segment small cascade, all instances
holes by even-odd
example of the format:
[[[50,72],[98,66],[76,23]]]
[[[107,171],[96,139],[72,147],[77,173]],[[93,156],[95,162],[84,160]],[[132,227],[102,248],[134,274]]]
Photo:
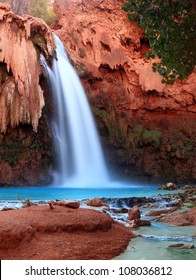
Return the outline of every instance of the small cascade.
[[[92,114],[84,91],[78,76],[69,61],[63,46],[59,38],[54,34],[56,45],[56,56],[53,60],[52,71],[48,66],[43,56],[41,58],[41,62],[47,74],[50,86],[51,86],[54,104],[55,108],[55,112],[51,124],[51,129],[53,137],[53,141],[56,153],[57,163],[57,170],[54,175],[54,186],[71,187],[105,187],[109,181],[107,170],[98,136]]]
[[[193,241],[193,237],[191,236],[157,236],[153,235],[141,234],[141,238],[142,237],[146,239],[160,241],[175,241],[175,242],[179,241],[183,242],[181,241],[189,242]]]

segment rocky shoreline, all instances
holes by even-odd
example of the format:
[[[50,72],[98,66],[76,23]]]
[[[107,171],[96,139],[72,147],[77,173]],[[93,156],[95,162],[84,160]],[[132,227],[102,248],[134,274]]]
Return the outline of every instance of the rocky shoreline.
[[[17,202],[5,202],[7,203],[0,202],[0,221],[1,225],[0,234],[0,259],[111,259],[119,255],[124,252],[132,237],[142,237],[133,230],[146,226],[150,226],[153,221],[162,222],[180,226],[196,226],[196,187],[183,187],[183,192],[177,192],[173,194],[161,195],[154,197],[110,198],[104,198],[84,199],[77,201],[61,201],[57,200],[53,201],[42,201],[32,202],[29,200]],[[185,244],[177,244],[171,244],[176,249],[185,248]],[[195,248],[190,243],[188,248]],[[196,237],[196,230],[192,237]]]
[[[98,211],[78,208],[77,209],[55,205],[53,209],[48,206],[38,206],[32,205],[32,206],[16,210],[1,211],[0,216],[0,221],[1,225],[0,232],[0,259],[21,260],[33,259],[40,260],[44,259],[49,260],[88,259],[111,259],[123,252],[126,248],[131,238],[135,236],[125,227],[121,224],[114,221],[111,217]]]

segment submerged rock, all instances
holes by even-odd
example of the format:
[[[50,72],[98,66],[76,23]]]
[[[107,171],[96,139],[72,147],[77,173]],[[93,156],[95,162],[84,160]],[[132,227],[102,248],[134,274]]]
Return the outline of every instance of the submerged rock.
[[[129,210],[126,208],[118,208],[120,209],[115,208],[111,209],[110,207],[110,211],[114,213],[128,213]]]
[[[135,206],[139,207],[145,205],[147,203],[155,203],[156,199],[152,197],[124,197],[122,198],[103,198],[102,200],[107,203],[110,207],[111,208],[133,208],[131,207]]]
[[[130,223],[130,228],[137,228],[141,226],[151,226],[151,222],[146,220],[134,219],[135,220],[131,220]]]
[[[178,244],[173,244],[168,246],[168,248],[183,249],[191,249],[195,248],[194,244],[188,244],[180,243],[176,243]]]

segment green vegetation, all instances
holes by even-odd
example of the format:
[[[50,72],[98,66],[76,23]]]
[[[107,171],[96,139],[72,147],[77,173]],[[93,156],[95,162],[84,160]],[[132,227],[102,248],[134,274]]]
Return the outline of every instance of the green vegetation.
[[[42,18],[46,23],[50,25],[56,21],[57,17],[54,10],[52,6],[53,1],[49,0],[30,0],[32,1],[24,0],[0,0],[0,2],[5,3],[5,2],[9,4],[10,5],[13,12],[19,15],[27,14],[31,15],[35,17]]]
[[[128,153],[135,154],[133,155],[138,155],[140,148],[144,146],[152,146],[156,149],[160,148],[162,138],[163,136],[161,132],[157,130],[146,130],[141,124],[137,124],[133,127],[130,127],[124,119],[117,116],[113,110],[109,106],[109,112],[106,112],[106,110],[92,106],[93,113],[97,119],[97,123],[102,123],[99,129],[107,128],[103,131],[105,131],[106,135],[102,135],[102,139],[104,142],[103,136],[105,136],[105,140],[117,147],[120,147],[126,149]]]
[[[143,143],[146,145],[148,145],[152,143],[158,144],[156,145],[159,146],[160,144],[160,142],[162,138],[162,133],[156,130],[145,130],[142,136]]]
[[[46,15],[45,20],[48,25],[50,25],[55,22],[56,22],[57,18],[57,16],[52,6],[49,6],[47,7],[47,11]]]
[[[57,18],[55,13],[53,7],[49,5],[49,2],[51,1],[43,0],[32,0],[30,5],[29,6],[29,13],[33,16],[41,18],[48,24],[51,24],[55,22]]]
[[[19,159],[19,157],[23,149],[22,148],[22,147],[17,145],[17,143],[16,143],[12,145],[1,144],[0,147],[0,162],[2,161],[6,162],[10,164],[12,164]]]
[[[153,71],[158,71],[163,77],[162,82],[165,83],[173,84],[176,79],[182,79],[186,78],[194,71],[196,62],[196,15],[192,8],[190,1],[174,0],[129,0],[123,5],[123,9],[128,13],[128,18],[137,22],[139,26],[144,28],[146,37],[148,38],[151,50],[149,52],[146,57],[149,58],[154,58],[157,56],[161,61],[153,64]]]
[[[196,207],[196,204],[194,203],[190,204],[186,206],[191,209],[192,208]]]
[[[85,58],[86,56],[85,50],[83,48],[79,48],[79,54],[80,58]]]
[[[31,15],[36,17],[43,18],[43,20],[46,16],[47,12],[47,7],[48,3],[47,2],[49,1],[43,0],[32,0],[30,4],[29,5],[29,11]]]
[[[32,152],[36,150],[42,150],[43,146],[40,140],[36,139],[30,135],[29,135],[22,139],[22,140],[17,137],[10,137],[6,136],[4,137],[8,140],[2,142],[0,145],[0,162],[4,161],[5,162],[9,163],[11,165],[13,164],[20,159],[20,158],[23,153],[23,159],[24,157],[24,151],[27,157],[27,158],[31,156]]]

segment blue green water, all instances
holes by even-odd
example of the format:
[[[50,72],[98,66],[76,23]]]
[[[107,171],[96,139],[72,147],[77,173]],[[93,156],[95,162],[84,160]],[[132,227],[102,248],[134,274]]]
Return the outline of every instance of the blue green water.
[[[8,187],[0,188],[0,201],[6,200],[5,201],[21,199],[40,200],[68,199],[78,199],[100,197],[112,198],[125,197],[140,197],[147,196],[145,197],[154,196],[160,194],[165,194],[169,192],[157,190],[157,186],[151,186],[129,185],[115,184],[115,186],[108,187],[102,188],[69,188],[47,187]]]
[[[165,223],[153,222],[150,227],[140,227],[140,229],[135,231],[136,234],[141,235],[141,237],[138,237],[131,240],[125,252],[115,259],[122,260],[196,260],[196,239],[191,236],[196,233],[196,226],[176,226]],[[177,243],[190,244],[194,244],[195,248],[191,249],[182,249],[168,248],[168,246]]]

